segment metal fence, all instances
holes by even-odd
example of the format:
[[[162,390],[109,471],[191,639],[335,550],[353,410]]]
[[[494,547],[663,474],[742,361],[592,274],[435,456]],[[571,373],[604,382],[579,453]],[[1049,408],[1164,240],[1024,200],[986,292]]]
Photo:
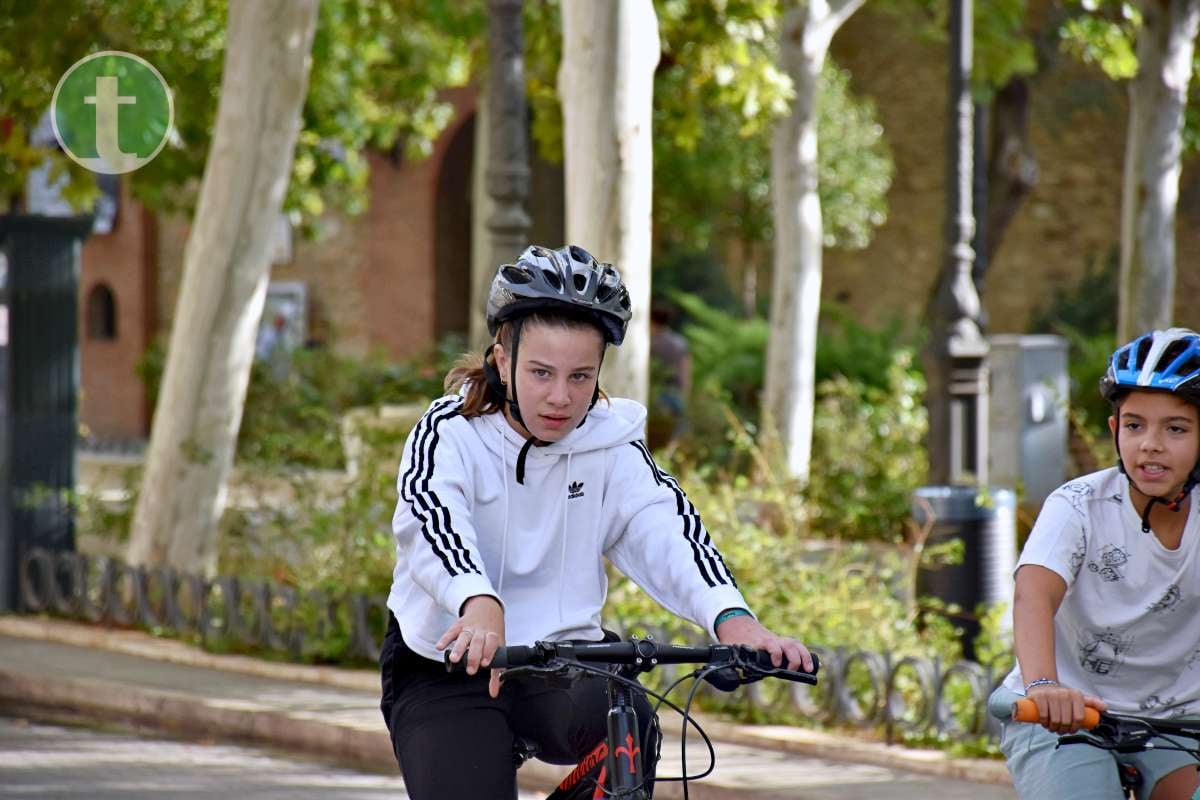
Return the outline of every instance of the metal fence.
[[[220,576],[210,579],[165,568],[134,567],[109,558],[32,548],[22,559],[19,572],[21,610],[27,613],[49,613],[92,623],[141,627],[228,646],[277,651],[298,660],[335,655],[345,660],[377,661],[388,615],[384,598],[353,593],[333,594],[315,590],[304,591],[272,581]],[[752,684],[737,694],[725,695],[705,684],[703,692],[718,705],[745,703],[775,716],[789,713],[834,724],[883,729],[890,740],[898,733],[960,737],[998,734],[998,725],[986,711],[986,698],[1004,675],[969,661],[951,662],[841,647],[812,647],[822,661],[817,687],[773,681]],[[668,632],[619,622],[612,626],[619,632],[636,630],[664,641],[679,638]],[[648,679],[662,687],[678,676],[679,667],[663,665]]]

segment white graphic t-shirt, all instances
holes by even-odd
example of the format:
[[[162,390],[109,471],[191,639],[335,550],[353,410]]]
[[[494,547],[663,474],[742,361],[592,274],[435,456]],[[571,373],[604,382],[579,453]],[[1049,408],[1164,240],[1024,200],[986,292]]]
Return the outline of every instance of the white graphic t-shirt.
[[[1054,492],[1045,503],[1016,567],[1034,563],[1056,572],[1069,586],[1054,621],[1058,682],[1103,698],[1114,712],[1159,717],[1173,717],[1200,714],[1200,518],[1200,490],[1193,490],[1182,542],[1176,550],[1166,549],[1153,533],[1143,533],[1140,518],[1130,500],[1128,480],[1114,467],[1071,481]],[[1026,682],[1042,676],[1022,677],[1017,666],[1003,682],[1007,688],[1022,692]]]

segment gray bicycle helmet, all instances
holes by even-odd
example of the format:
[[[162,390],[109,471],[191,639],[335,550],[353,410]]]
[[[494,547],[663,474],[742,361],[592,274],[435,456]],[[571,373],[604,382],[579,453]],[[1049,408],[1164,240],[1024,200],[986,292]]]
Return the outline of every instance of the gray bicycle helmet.
[[[1200,408],[1200,334],[1184,327],[1146,333],[1116,350],[1100,383],[1100,390],[1105,399],[1114,404],[1127,392],[1135,390],[1171,393]],[[1149,513],[1155,502],[1161,503],[1178,512],[1185,498],[1200,481],[1200,461],[1197,462],[1176,498],[1152,497],[1144,510],[1142,522],[1143,532],[1149,532]],[[1128,476],[1120,456],[1119,443],[1120,425],[1114,430],[1114,442],[1117,448],[1119,469]]]
[[[592,318],[602,330],[607,341],[615,345],[622,344],[631,314],[630,297],[618,271],[610,264],[600,262],[583,248],[572,245],[555,250],[535,245],[524,250],[514,263],[500,266],[492,283],[487,302],[486,316],[489,332],[494,336],[502,322],[542,310],[564,310]]]
[[[506,404],[513,418],[524,426],[516,389],[516,366],[523,322],[528,315],[542,311],[556,312],[579,317],[595,324],[608,344],[621,345],[631,314],[630,298],[617,270],[610,264],[599,262],[583,248],[573,245],[554,250],[534,245],[525,249],[513,264],[500,265],[492,283],[487,302],[486,319],[489,331],[494,338],[503,322],[512,324],[510,383],[506,388],[490,358],[495,343],[484,354],[484,375],[492,396],[499,403]],[[531,436],[521,450],[516,463],[516,481],[523,484],[526,458],[531,446],[546,444]],[[597,381],[588,411],[594,407],[599,398],[599,385]],[[578,425],[587,419],[586,412]]]

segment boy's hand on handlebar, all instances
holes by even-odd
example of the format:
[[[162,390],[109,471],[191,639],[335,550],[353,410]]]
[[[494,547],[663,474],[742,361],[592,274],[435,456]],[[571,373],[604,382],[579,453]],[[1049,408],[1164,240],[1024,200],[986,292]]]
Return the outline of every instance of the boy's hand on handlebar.
[[[797,640],[776,635],[762,625],[757,619],[749,615],[740,615],[722,622],[715,631],[720,642],[724,644],[739,644],[769,652],[774,666],[779,667],[783,666],[794,671],[801,669],[806,672],[812,672],[813,668],[812,656],[804,645]]]
[[[1074,733],[1083,727],[1084,715],[1084,707],[1090,707],[1102,711],[1107,710],[1107,705],[1102,699],[1084,693],[1080,690],[1065,686],[1042,685],[1033,687],[1028,691],[1027,697],[1035,702],[1038,709],[1041,725],[1052,732],[1060,734]]]
[[[473,676],[481,667],[486,668],[491,662],[497,649],[505,644],[505,629],[503,608],[493,596],[479,595],[468,599],[462,606],[461,615],[443,634],[435,645],[436,650],[442,650],[453,644],[449,657],[451,662],[457,663],[466,656],[466,673]],[[492,670],[489,682],[489,695],[494,698],[498,696],[500,688],[500,670]]]

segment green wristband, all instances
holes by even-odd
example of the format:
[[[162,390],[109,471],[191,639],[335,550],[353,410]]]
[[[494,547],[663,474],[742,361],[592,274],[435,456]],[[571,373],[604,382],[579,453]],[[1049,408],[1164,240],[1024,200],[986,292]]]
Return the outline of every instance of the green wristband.
[[[724,622],[735,617],[746,615],[752,616],[750,611],[744,608],[730,608],[723,611],[717,616],[713,626],[714,630]]]

